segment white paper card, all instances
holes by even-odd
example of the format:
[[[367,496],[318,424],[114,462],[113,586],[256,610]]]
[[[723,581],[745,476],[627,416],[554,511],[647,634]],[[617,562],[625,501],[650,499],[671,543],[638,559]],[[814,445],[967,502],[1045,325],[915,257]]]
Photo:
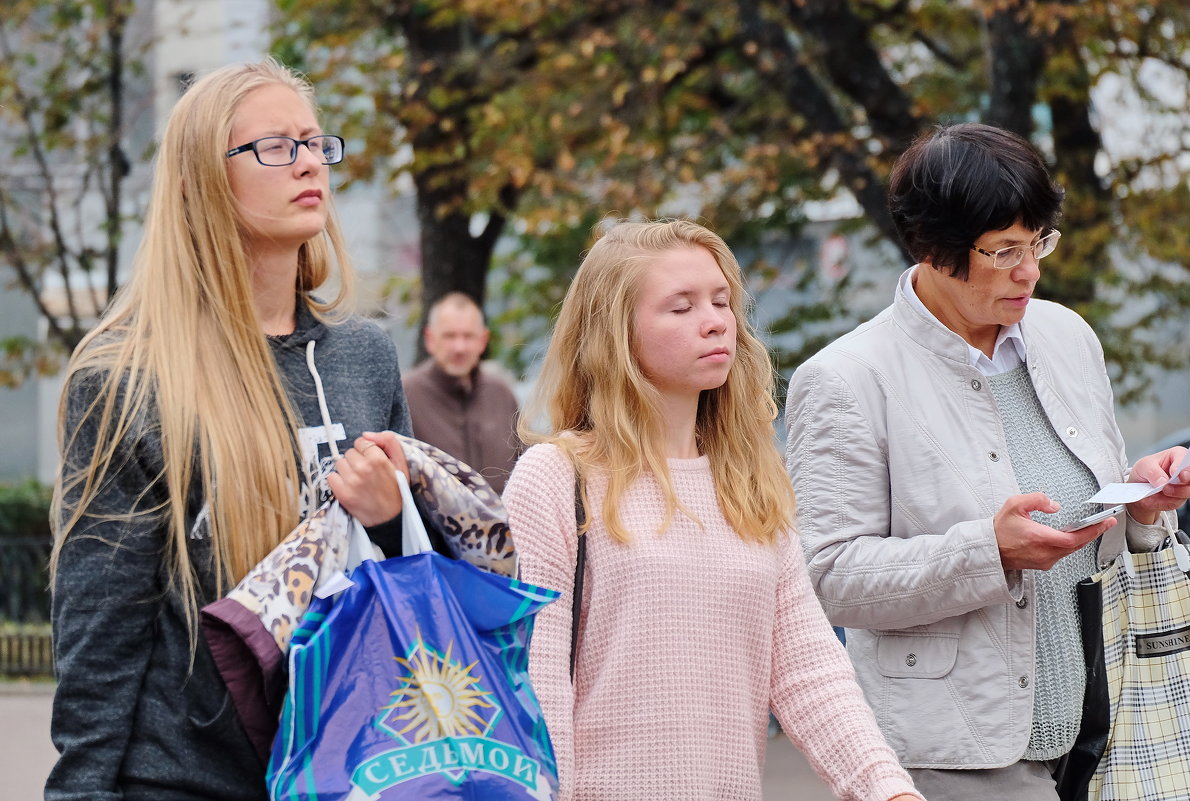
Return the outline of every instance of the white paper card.
[[[1113,483],[1104,486],[1086,501],[1086,503],[1115,504],[1125,504],[1137,501],[1161,491],[1161,486],[1154,487],[1146,483]]]
[[[1166,480],[1155,486],[1145,483],[1114,483],[1106,485],[1088,499],[1085,503],[1119,504],[1124,503],[1132,503],[1159,492],[1170,480]],[[1187,451],[1180,463],[1171,472],[1174,477],[1190,466],[1190,451]]]

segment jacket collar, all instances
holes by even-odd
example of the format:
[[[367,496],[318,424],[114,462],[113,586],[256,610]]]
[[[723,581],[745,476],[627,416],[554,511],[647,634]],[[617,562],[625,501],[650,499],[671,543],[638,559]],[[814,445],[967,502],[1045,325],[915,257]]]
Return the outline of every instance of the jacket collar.
[[[427,361],[428,374],[433,382],[450,394],[461,397],[468,397],[476,392],[480,369],[478,364],[472,370],[467,380],[451,375],[444,371],[431,356]]]
[[[1005,326],[1001,325],[991,358],[967,342],[966,347],[968,364],[986,375],[994,375],[1014,368],[1027,361],[1027,354],[1023,332],[1020,322]],[[914,312],[939,326],[945,327],[925,306],[916,293],[912,282],[912,278],[916,270],[929,269],[923,265],[918,265],[903,273],[897,284],[898,294],[904,296]]]
[[[961,336],[947,328],[931,316],[925,314],[912,303],[906,295],[901,281],[908,280],[914,266],[903,273],[897,284],[892,310],[893,322],[906,332],[912,341],[942,358],[964,365],[969,367],[968,344]]]

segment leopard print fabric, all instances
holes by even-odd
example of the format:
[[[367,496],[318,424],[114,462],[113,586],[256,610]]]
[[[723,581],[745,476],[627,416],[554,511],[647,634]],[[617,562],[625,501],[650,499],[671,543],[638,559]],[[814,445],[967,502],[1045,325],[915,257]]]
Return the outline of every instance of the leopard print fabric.
[[[352,519],[337,503],[331,502],[322,506],[296,528],[248,574],[227,596],[255,615],[272,635],[279,648],[285,652],[302,616],[310,605],[320,581],[345,570],[347,566]]]
[[[517,573],[517,560],[507,522],[507,514],[499,496],[479,473],[467,465],[433,446],[415,439],[399,436],[410,469],[411,487],[418,509],[427,527],[440,533],[454,558],[461,559],[487,571],[515,578]]]
[[[516,578],[517,562],[502,501],[477,471],[429,444],[401,436],[401,441],[410,470],[410,486],[417,509],[428,529],[438,532],[454,559],[462,559],[483,570]],[[296,528],[227,595],[259,619],[283,653],[287,651],[294,631],[317,591],[325,582],[349,569],[349,553],[352,527],[358,524],[333,500],[322,506]]]

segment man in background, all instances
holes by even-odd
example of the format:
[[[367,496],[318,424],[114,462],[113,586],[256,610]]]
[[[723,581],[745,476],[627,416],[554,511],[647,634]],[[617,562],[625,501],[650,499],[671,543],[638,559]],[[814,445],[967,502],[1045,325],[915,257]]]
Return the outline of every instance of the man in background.
[[[437,300],[430,308],[424,332],[425,346],[431,357],[404,375],[403,382],[415,436],[461,460],[483,475],[498,493],[502,492],[508,475],[520,451],[520,441],[516,434],[518,404],[507,381],[491,368],[480,364],[480,360],[490,338],[482,310],[472,298],[460,292],[452,292]]]

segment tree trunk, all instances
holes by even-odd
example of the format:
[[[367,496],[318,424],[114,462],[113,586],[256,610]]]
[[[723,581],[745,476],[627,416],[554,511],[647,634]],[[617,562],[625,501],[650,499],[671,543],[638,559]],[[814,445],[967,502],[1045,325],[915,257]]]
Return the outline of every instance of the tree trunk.
[[[419,324],[427,319],[429,307],[448,292],[457,291],[470,295],[483,309],[486,293],[486,278],[495,242],[504,227],[505,218],[496,214],[491,217],[484,231],[477,237],[470,233],[470,215],[460,209],[460,200],[466,196],[467,186],[460,182],[452,182],[444,186],[435,186],[432,174],[418,174],[417,179],[417,214],[420,230],[422,291]],[[417,363],[427,356],[422,337],[418,337]]]
[[[128,19],[127,7],[123,0],[107,0],[109,21],[107,33],[109,64],[107,79],[111,115],[108,126],[108,156],[107,185],[105,189],[106,284],[105,309],[118,290],[119,254],[122,232],[121,205],[122,185],[129,172],[128,160],[122,148],[124,89],[124,35]]]
[[[1028,3],[1014,0],[991,14],[987,22],[989,85],[989,105],[986,122],[1029,138],[1034,130],[1032,114],[1037,95],[1037,84],[1044,61],[1044,47],[1030,18]]]
[[[414,98],[436,117],[423,125],[411,136],[415,158],[423,159],[430,165],[413,173],[417,194],[422,286],[419,330],[432,303],[453,290],[469,294],[483,309],[486,292],[486,279],[495,244],[505,225],[507,211],[514,208],[519,193],[509,185],[500,193],[499,208],[490,210],[485,228],[478,236],[471,234],[471,190],[468,172],[471,134],[470,114],[487,100],[476,66],[462,65],[482,63],[463,55],[475,55],[471,41],[477,37],[464,23],[440,26],[416,10],[393,16],[389,22],[404,32],[408,45],[410,83],[417,85]],[[418,337],[417,363],[427,357],[423,337]],[[431,89],[445,89],[437,103]]]
[[[1095,300],[1097,281],[1110,261],[1107,251],[1114,234],[1111,218],[1112,198],[1093,167],[1097,155],[1102,149],[1101,137],[1091,123],[1090,77],[1069,23],[1064,21],[1052,37],[1053,58],[1067,64],[1060,91],[1053,93],[1049,103],[1052,118],[1055,156],[1055,178],[1066,190],[1064,212],[1067,237],[1063,244],[1063,257],[1043,271],[1042,290],[1059,302],[1077,307]]]
[[[784,28],[762,18],[757,0],[740,0],[737,4],[744,36],[759,45],[751,60],[765,77],[773,82],[786,100],[786,113],[805,118],[805,136],[818,139],[826,162],[838,172],[844,186],[851,191],[869,219],[879,232],[901,249],[906,262],[911,258],[904,251],[886,204],[883,183],[870,164],[862,142],[852,135],[826,91],[807,67]]]
[[[821,52],[817,52],[833,84],[863,108],[875,133],[895,152],[902,152],[921,129],[923,124],[912,112],[913,100],[893,79],[881,61],[881,55],[873,44],[872,25],[855,13],[849,3],[838,0],[785,0],[786,12],[795,26],[807,34],[809,40],[824,43]]]

